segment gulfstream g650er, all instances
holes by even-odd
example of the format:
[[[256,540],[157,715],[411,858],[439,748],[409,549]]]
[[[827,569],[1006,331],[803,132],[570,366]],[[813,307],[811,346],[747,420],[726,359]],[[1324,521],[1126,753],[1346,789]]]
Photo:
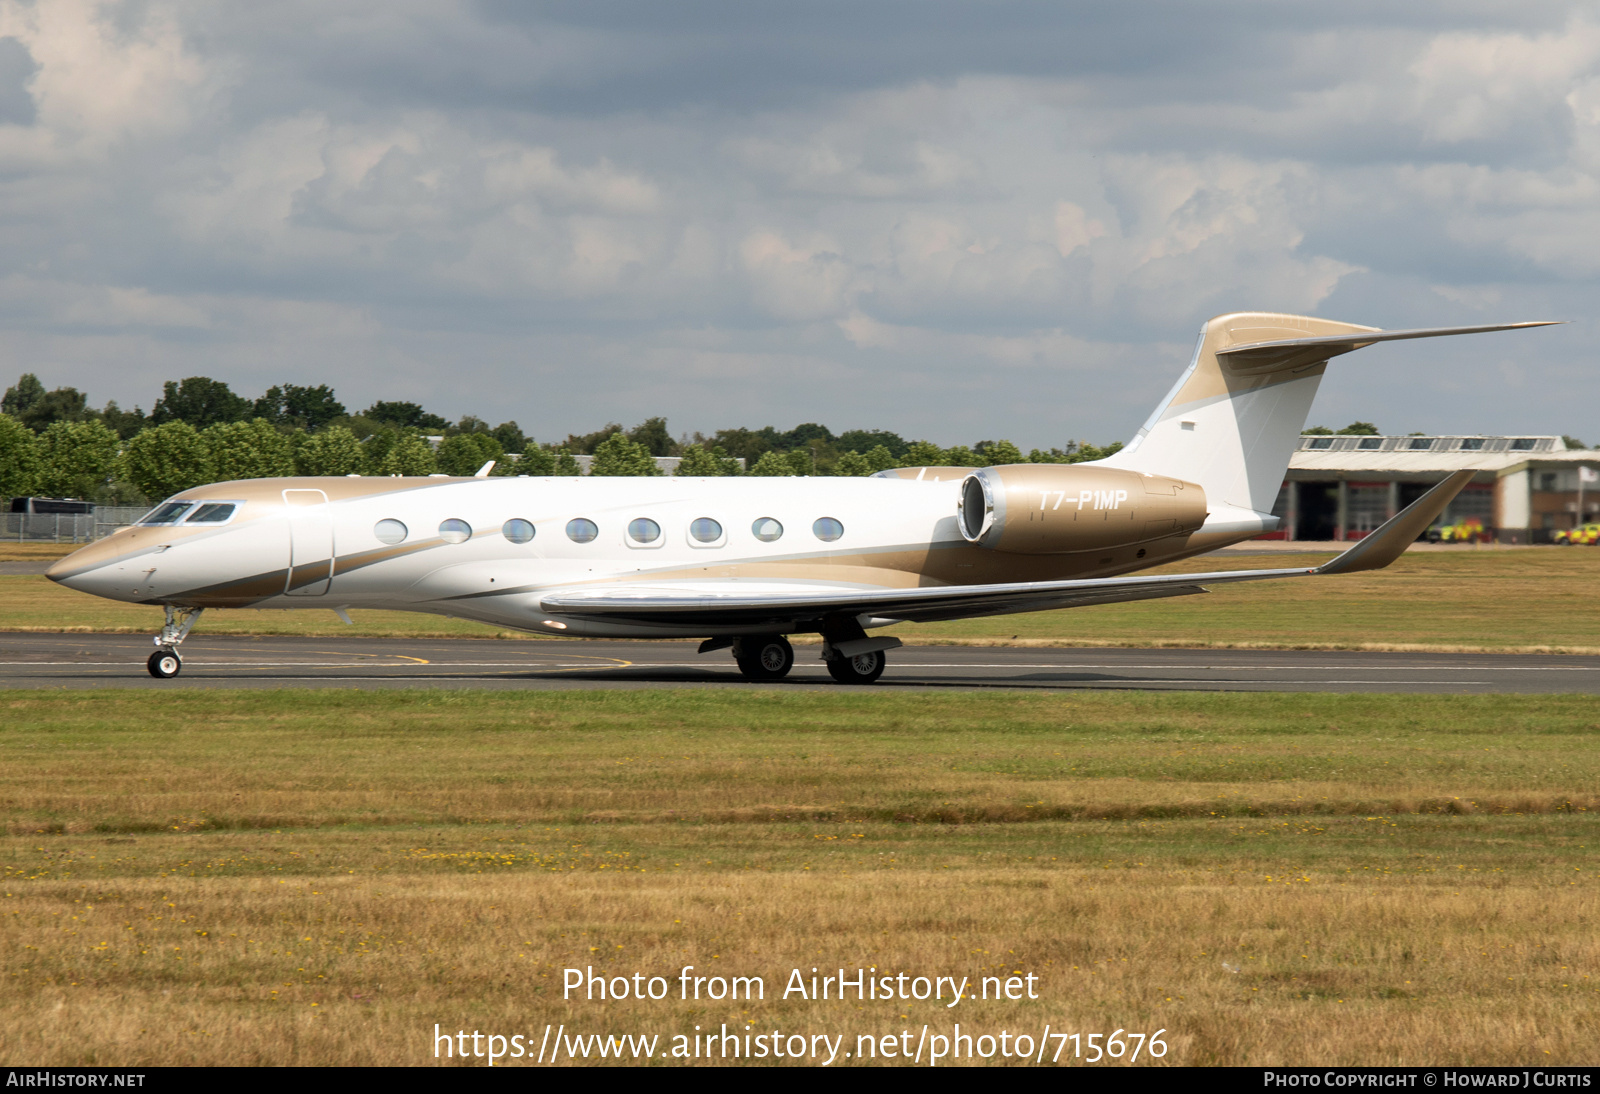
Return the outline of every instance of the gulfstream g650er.
[[[369,477],[267,479],[227,482],[187,490],[161,503],[138,524],[79,550],[50,568],[49,577],[69,587],[116,600],[165,606],[166,620],[148,669],[160,678],[180,672],[179,645],[206,608],[377,608],[430,612],[556,636],[704,639],[701,652],[728,648],[751,680],[776,680],[789,672],[794,655],[786,634],[819,632],[828,669],[841,684],[876,681],[898,639],[867,633],[885,625],[1188,595],[1228,582],[1343,573],[1386,566],[1431,523],[1473,474],[1457,472],[1347,552],[1318,568],[1120,577],[1246,539],[1277,527],[1271,509],[1328,359],[1377,342],[1545,325],[1540,323],[1392,331],[1279,313],[1234,313],[1205,323],[1187,370],[1126,448],[1104,460],[1084,464],[900,469],[869,478],[525,478]]]

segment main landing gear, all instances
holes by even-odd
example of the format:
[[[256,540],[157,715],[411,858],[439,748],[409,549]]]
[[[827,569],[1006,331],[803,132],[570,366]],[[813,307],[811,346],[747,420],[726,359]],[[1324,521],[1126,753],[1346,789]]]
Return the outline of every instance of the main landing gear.
[[[838,626],[830,620],[825,631],[821,654],[830,675],[837,683],[861,685],[875,683],[882,675],[886,666],[886,651],[901,645],[900,639],[887,637],[869,638],[854,620]],[[704,653],[731,647],[735,660],[744,676],[752,682],[771,683],[785,678],[793,667],[795,657],[792,645],[784,635],[758,635],[735,638],[713,638],[702,643],[698,651]]]
[[[784,678],[791,671],[794,661],[793,647],[786,637],[778,635],[741,638],[734,641],[733,651],[736,662],[746,678],[753,682],[773,682]]]
[[[182,667],[182,661],[178,648],[190,632],[204,610],[200,608],[176,608],[168,604],[165,608],[165,624],[160,634],[154,637],[153,641],[157,648],[147,661],[147,668],[151,676],[161,679],[170,679],[178,675]]]
[[[851,657],[837,656],[825,662],[829,673],[835,681],[841,684],[869,684],[875,682],[882,674],[886,666],[886,653],[880,649]]]

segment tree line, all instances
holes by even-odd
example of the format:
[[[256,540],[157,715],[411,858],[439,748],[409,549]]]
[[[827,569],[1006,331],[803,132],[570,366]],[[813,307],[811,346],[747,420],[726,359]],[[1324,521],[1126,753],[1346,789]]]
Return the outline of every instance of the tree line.
[[[510,421],[494,426],[470,414],[453,423],[413,402],[382,400],[351,414],[328,386],[275,385],[254,401],[236,393],[224,382],[201,376],[168,383],[148,414],[110,402],[98,410],[73,386],[49,390],[30,372],[0,398],[0,496],[34,495],[77,498],[108,504],[142,505],[207,482],[292,475],[471,475],[492,459],[494,475],[578,475],[576,455],[591,456],[589,474],[605,476],[658,476],[657,456],[680,456],[677,474],[693,476],[862,476],[906,466],[982,466],[1012,463],[1071,463],[1102,458],[1121,448],[1076,442],[1025,454],[1007,439],[945,448],[884,430],[852,430],[837,434],[815,422],[789,430],[736,428],[672,438],[665,417],[652,417],[628,430],[618,423],[541,445]]]

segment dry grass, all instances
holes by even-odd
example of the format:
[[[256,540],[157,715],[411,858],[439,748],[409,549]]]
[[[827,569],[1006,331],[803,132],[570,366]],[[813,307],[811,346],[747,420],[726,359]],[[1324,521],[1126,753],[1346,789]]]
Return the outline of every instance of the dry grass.
[[[82,544],[8,541],[0,540],[0,561],[47,561],[61,558],[83,546]]]
[[[1600,578],[1600,550],[1549,547],[1514,550],[1410,552],[1386,570],[1328,578],[1274,581],[1223,587],[1206,596],[900,627],[888,631],[914,643],[1068,646],[1137,646],[1209,648],[1545,652],[1600,653],[1600,612],[1594,611]],[[53,585],[41,576],[0,577],[0,631],[154,633],[160,626],[160,610],[102,600]],[[469,622],[412,613],[353,611],[354,627],[345,627],[329,610],[211,612],[201,625],[207,633],[432,637],[527,637]],[[1225,555],[1193,560],[1167,568],[1170,572],[1315,566],[1328,556],[1280,554],[1257,556]]]
[[[1594,1063],[1600,972],[1593,873],[1600,735],[1590,697],[1404,697],[1277,695],[849,695],[746,692],[383,693],[173,692],[164,697],[88,692],[8,698],[0,728],[0,976],[0,1059],[23,1064],[429,1063],[433,1026],[528,1036],[555,1022],[581,1033],[692,1033],[694,1026],[841,1035],[934,1031],[1167,1031],[1168,1064]],[[790,969],[869,967],[972,978],[1021,970],[1041,976],[1038,1001],[940,1004],[782,1000]],[[760,1003],[563,1001],[560,970],[592,965],[609,973],[763,975],[768,993]]]

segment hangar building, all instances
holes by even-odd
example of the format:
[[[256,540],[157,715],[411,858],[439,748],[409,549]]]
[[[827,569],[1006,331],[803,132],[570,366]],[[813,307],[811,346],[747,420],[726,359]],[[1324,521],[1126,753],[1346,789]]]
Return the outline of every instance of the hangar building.
[[[1421,436],[1307,436],[1301,436],[1273,512],[1284,521],[1279,531],[1260,538],[1300,540],[1354,540],[1367,534],[1454,470],[1476,469],[1479,473],[1441,516],[1441,526],[1473,521],[1482,523],[1487,537],[1503,543],[1549,543],[1554,532],[1600,519],[1600,475],[1600,451],[1568,448],[1561,437]]]

